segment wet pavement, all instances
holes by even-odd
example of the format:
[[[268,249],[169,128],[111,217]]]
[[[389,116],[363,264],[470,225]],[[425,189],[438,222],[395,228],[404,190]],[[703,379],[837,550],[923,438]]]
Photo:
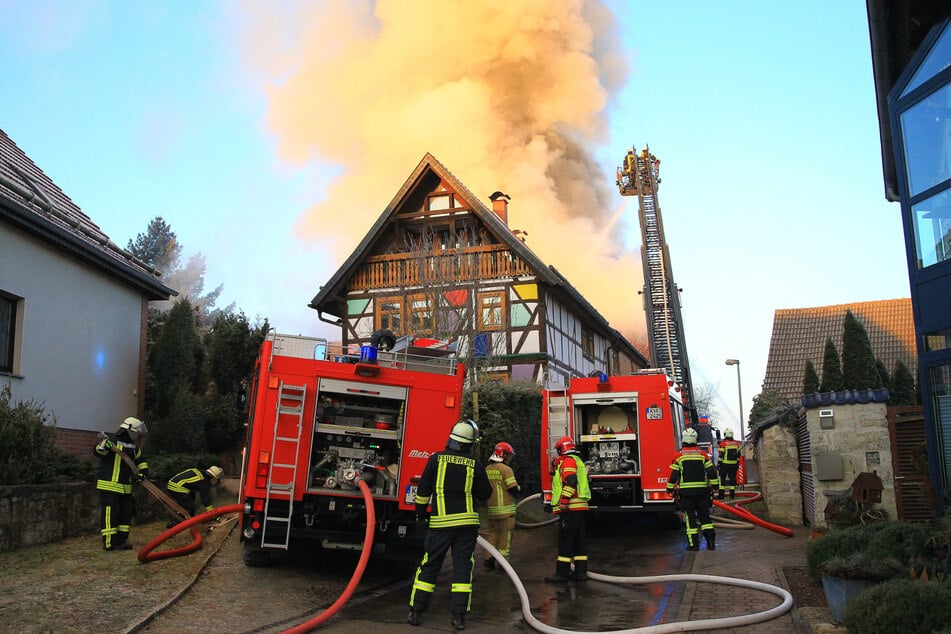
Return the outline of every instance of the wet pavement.
[[[560,586],[544,583],[543,578],[554,570],[556,529],[552,526],[515,531],[511,564],[524,585],[532,616],[547,626],[578,632],[614,631],[690,621],[738,617],[778,608],[784,597],[757,589],[693,581],[673,581],[635,585],[620,585],[595,579]],[[684,548],[682,531],[652,526],[614,526],[607,530],[589,532],[590,571],[604,575],[631,577],[678,574],[712,575],[754,581],[784,589],[783,567],[805,566],[805,546],[810,532],[805,528],[794,528],[792,538],[758,527],[751,530],[723,528],[717,529],[717,551],[688,552]],[[444,570],[421,628],[407,625],[409,589],[405,584],[353,602],[320,629],[335,633],[378,631],[453,631],[450,624],[448,567]],[[478,548],[472,609],[467,618],[466,632],[535,631],[524,619],[519,593],[503,571],[488,571],[480,565],[482,550]],[[732,625],[720,622],[698,631],[721,632],[843,632],[833,625],[828,609],[795,607],[763,622]]]

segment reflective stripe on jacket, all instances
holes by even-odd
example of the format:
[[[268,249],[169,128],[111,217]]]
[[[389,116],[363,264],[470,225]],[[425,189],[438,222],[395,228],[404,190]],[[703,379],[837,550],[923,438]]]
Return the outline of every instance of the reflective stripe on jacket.
[[[428,460],[419,484],[416,497],[417,512],[425,512],[425,507],[431,504],[429,528],[447,528],[480,524],[480,519],[474,503],[474,498],[484,502],[489,499],[492,491],[485,469],[478,461],[465,453],[448,449],[432,455]]]
[[[93,451],[100,461],[97,477],[96,489],[100,490],[123,494],[131,494],[133,478],[137,474],[124,462],[119,454],[112,449],[105,447],[106,440],[110,440],[117,447],[121,448],[122,452],[131,457],[137,466],[140,473],[145,473],[148,469],[147,463],[142,456],[142,451],[131,441],[118,439],[114,435],[110,435],[95,446]]]
[[[515,477],[514,472],[509,466],[503,463],[492,463],[486,467],[486,472],[493,490],[487,504],[488,516],[494,518],[502,518],[514,516],[516,512],[516,504],[511,491],[520,489]]]
[[[168,481],[167,488],[171,492],[190,494],[197,492],[201,499],[202,504],[205,510],[209,510],[212,508],[211,499],[211,486],[208,477],[200,470],[196,468],[190,468],[175,475]]]
[[[720,462],[724,464],[738,464],[740,453],[740,443],[733,439],[725,439],[719,443],[718,448],[720,452]]]
[[[671,471],[666,487],[668,491],[672,491],[676,485],[682,491],[695,490],[706,490],[709,482],[716,484],[718,476],[716,469],[708,455],[702,450],[694,446],[684,446],[682,450],[676,455],[670,467]]]
[[[562,501],[567,501],[569,511],[588,511],[588,501],[591,497],[588,478],[585,466],[579,455],[575,453],[571,453],[564,456],[557,466],[552,482],[552,509],[554,513],[560,512],[559,506]]]

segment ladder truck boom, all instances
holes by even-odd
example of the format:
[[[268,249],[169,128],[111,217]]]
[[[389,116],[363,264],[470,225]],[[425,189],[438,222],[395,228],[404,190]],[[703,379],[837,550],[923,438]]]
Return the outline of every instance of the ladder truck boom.
[[[660,181],[659,172],[660,160],[646,148],[639,153],[629,149],[617,171],[617,185],[622,196],[636,196],[638,200],[638,214],[642,240],[641,250],[644,280],[643,295],[653,366],[666,369],[670,376],[682,386],[684,403],[693,425],[698,425],[697,414],[693,401],[693,393],[678,289],[674,281],[669,250],[665,240],[662,216],[657,194]]]

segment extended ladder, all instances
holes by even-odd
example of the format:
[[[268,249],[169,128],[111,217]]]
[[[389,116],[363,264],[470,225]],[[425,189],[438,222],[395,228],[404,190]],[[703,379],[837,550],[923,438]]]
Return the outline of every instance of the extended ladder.
[[[302,434],[306,385],[299,386],[289,385],[281,382],[278,389],[276,413],[264,511],[261,547],[267,547],[288,549],[293,511],[295,486]],[[276,461],[279,454],[285,461],[287,456],[293,455],[293,461],[289,463]],[[286,507],[282,504],[271,505],[273,501],[286,502]]]

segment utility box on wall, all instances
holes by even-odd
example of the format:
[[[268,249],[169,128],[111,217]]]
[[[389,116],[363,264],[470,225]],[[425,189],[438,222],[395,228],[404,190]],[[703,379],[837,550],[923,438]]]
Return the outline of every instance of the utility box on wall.
[[[834,429],[834,413],[832,409],[820,409],[819,412],[820,429]]]
[[[843,480],[844,476],[844,469],[842,455],[835,453],[820,453],[816,455],[816,478],[821,481]]]

